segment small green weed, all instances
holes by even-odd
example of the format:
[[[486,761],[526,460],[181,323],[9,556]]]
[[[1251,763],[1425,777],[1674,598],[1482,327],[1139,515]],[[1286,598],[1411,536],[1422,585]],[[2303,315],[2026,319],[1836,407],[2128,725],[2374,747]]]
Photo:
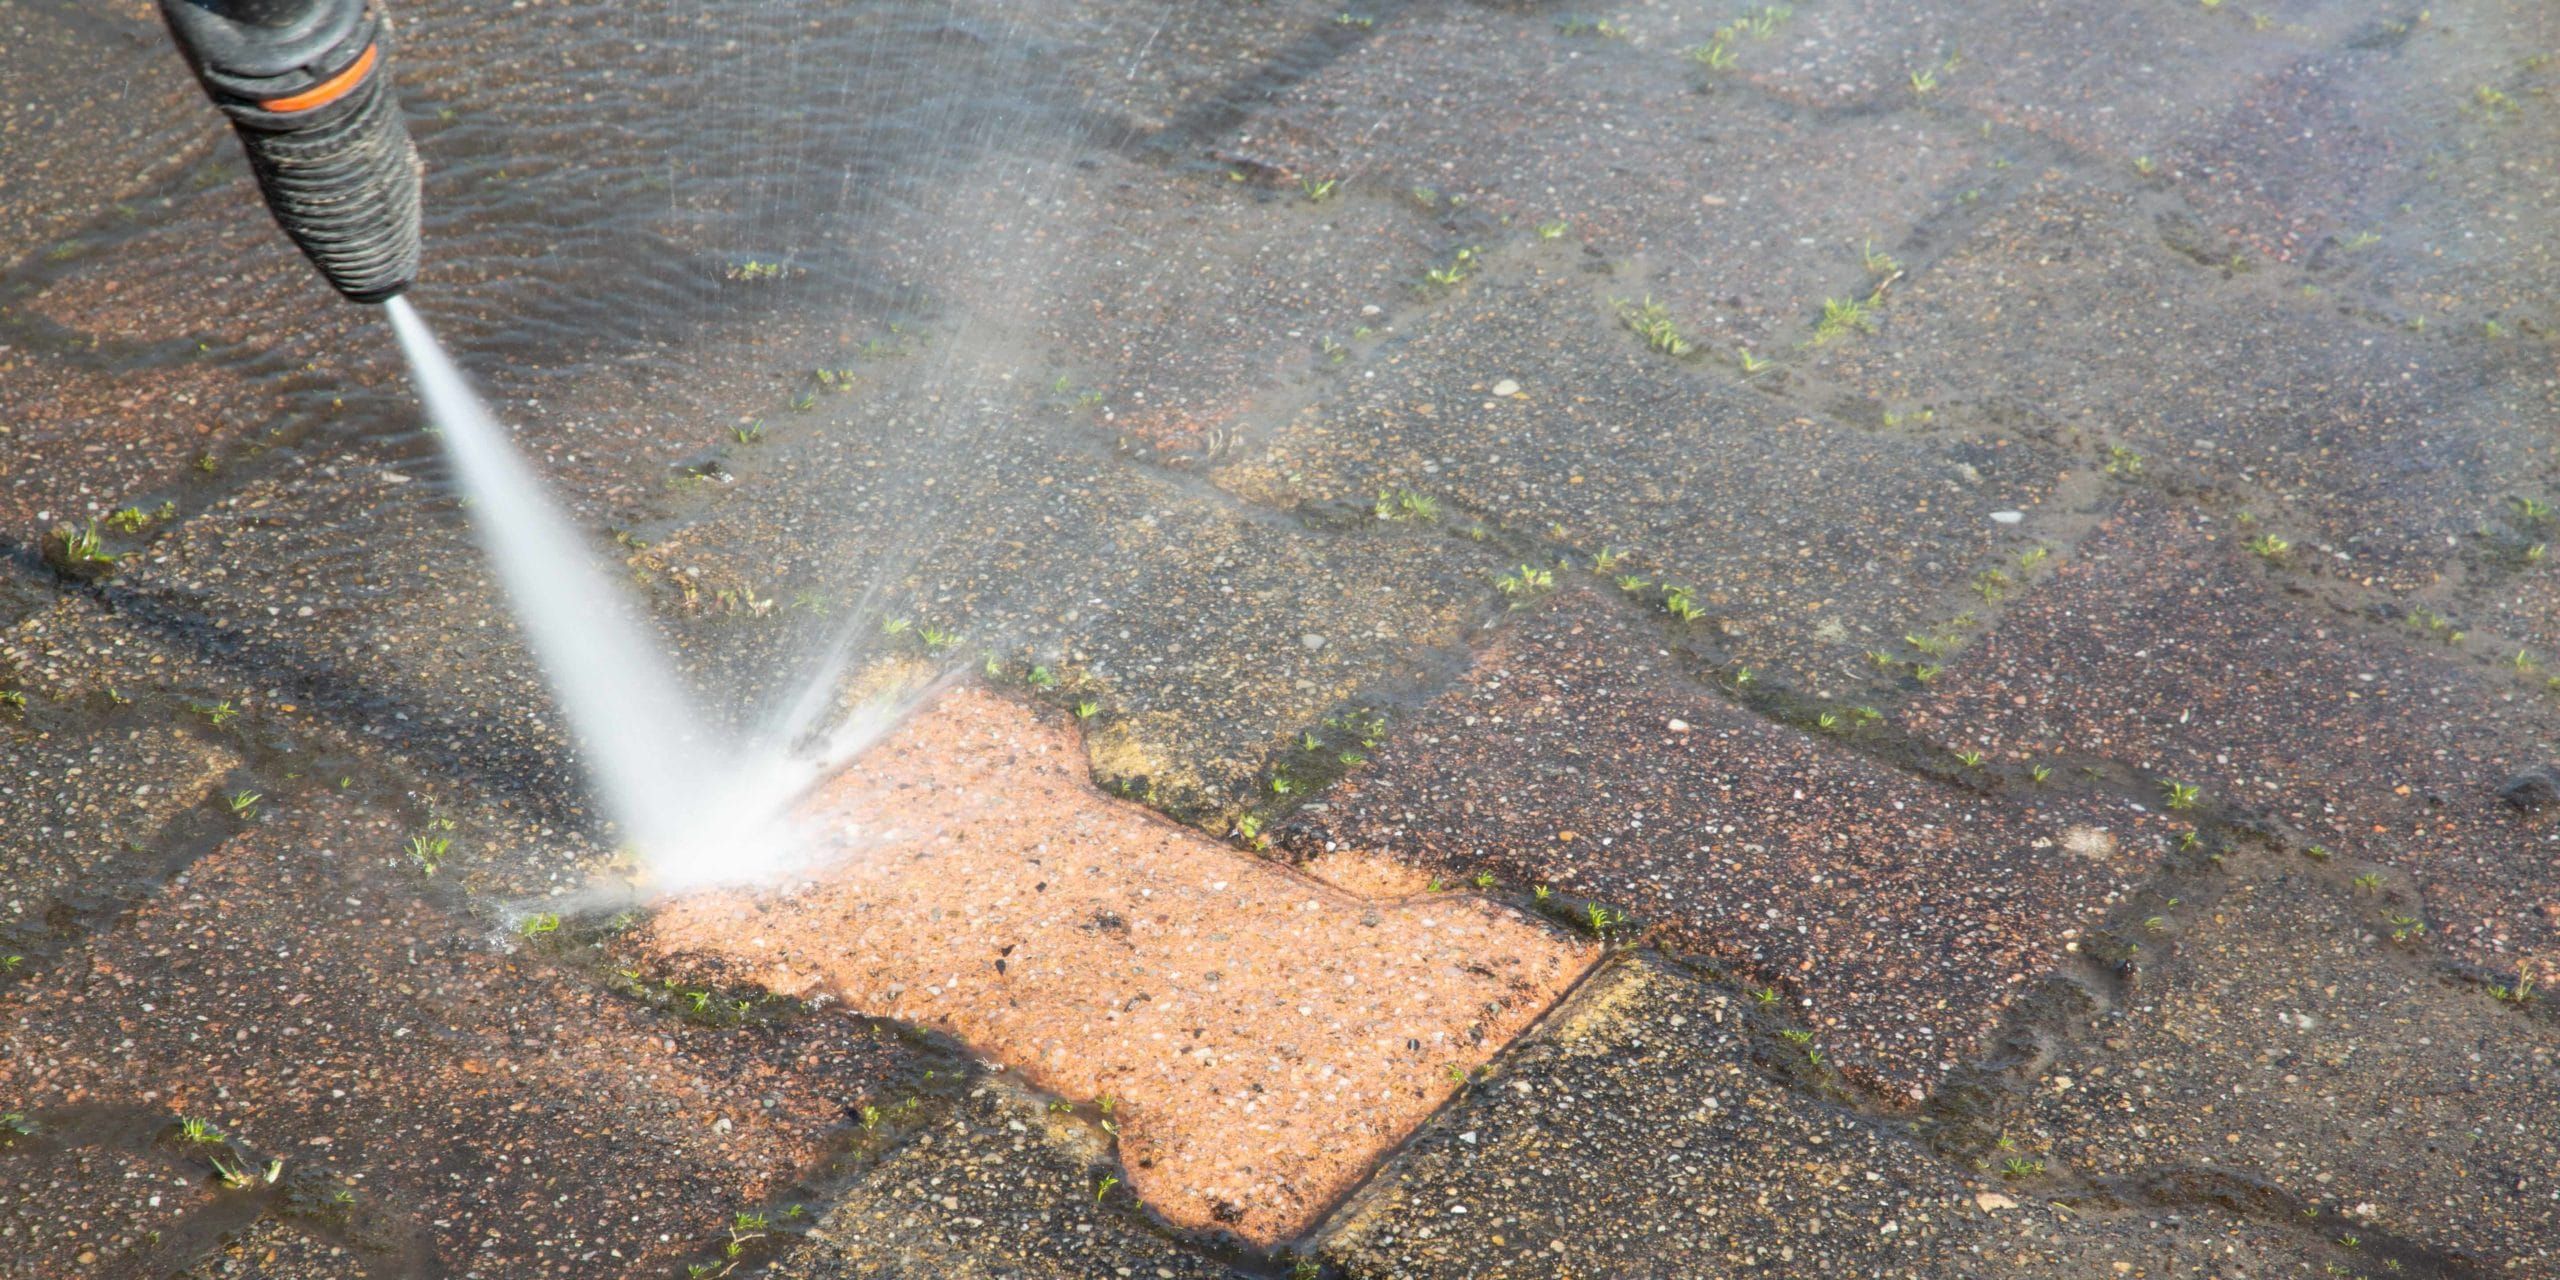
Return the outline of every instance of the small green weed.
[[[1650,349],[1671,357],[1685,357],[1694,351],[1694,344],[1682,334],[1667,309],[1648,295],[1639,302],[1631,302],[1624,299],[1613,299],[1611,304],[1624,324],[1644,339]]]
[[[1818,321],[1811,342],[1818,347],[1853,332],[1870,333],[1874,332],[1877,298],[1872,297],[1865,299],[1825,298],[1822,318]]]
[[[1515,602],[1515,606],[1554,590],[1553,571],[1522,563],[1515,572],[1501,576],[1495,583],[1501,594]]]

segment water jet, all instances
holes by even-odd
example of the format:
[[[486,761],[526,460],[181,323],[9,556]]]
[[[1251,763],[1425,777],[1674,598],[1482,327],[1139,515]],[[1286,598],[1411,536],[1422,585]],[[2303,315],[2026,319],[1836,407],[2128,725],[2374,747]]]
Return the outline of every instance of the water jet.
[[[584,755],[587,771],[626,840],[643,856],[655,891],[763,878],[787,863],[796,841],[784,816],[790,803],[817,775],[784,747],[807,736],[827,704],[825,687],[797,699],[788,734],[745,742],[715,730],[691,703],[639,619],[408,298],[421,258],[420,163],[389,84],[386,24],[365,0],[161,0],[164,19],[208,95],[233,123],[271,214],[329,284],[352,302],[382,305],[469,509],[479,543]]]

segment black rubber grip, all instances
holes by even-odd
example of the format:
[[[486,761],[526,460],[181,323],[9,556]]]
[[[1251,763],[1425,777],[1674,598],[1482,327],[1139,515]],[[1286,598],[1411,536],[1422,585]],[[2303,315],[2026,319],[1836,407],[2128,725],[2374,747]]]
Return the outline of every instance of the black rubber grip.
[[[365,0],[161,0],[169,28],[212,99],[233,121],[273,217],[334,288],[353,301],[376,304],[402,292],[416,279],[420,255],[420,166],[391,87],[387,23]]]
[[[352,301],[376,304],[402,292],[416,279],[420,260],[420,182],[418,157],[380,65],[343,99],[309,113],[315,120],[258,113],[264,119],[235,118],[235,125],[273,216],[333,287]]]

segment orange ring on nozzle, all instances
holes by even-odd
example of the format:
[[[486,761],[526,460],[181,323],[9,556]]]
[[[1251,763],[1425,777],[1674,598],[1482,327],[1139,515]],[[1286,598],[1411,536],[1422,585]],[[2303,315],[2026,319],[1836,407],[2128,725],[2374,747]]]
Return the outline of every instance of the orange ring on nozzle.
[[[263,101],[258,104],[262,109],[280,113],[291,113],[311,110],[339,100],[361,83],[378,62],[378,45],[369,43],[357,60],[345,70],[311,89],[291,96]]]

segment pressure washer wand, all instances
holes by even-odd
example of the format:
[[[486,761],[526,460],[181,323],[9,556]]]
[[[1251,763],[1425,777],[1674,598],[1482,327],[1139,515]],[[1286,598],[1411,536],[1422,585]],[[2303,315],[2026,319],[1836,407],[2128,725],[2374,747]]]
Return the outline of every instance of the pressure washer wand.
[[[366,0],[159,0],[165,22],[211,99],[232,120],[272,215],[332,286],[353,302],[380,303],[399,294],[415,280],[420,258],[420,164],[388,81],[385,23]]]

